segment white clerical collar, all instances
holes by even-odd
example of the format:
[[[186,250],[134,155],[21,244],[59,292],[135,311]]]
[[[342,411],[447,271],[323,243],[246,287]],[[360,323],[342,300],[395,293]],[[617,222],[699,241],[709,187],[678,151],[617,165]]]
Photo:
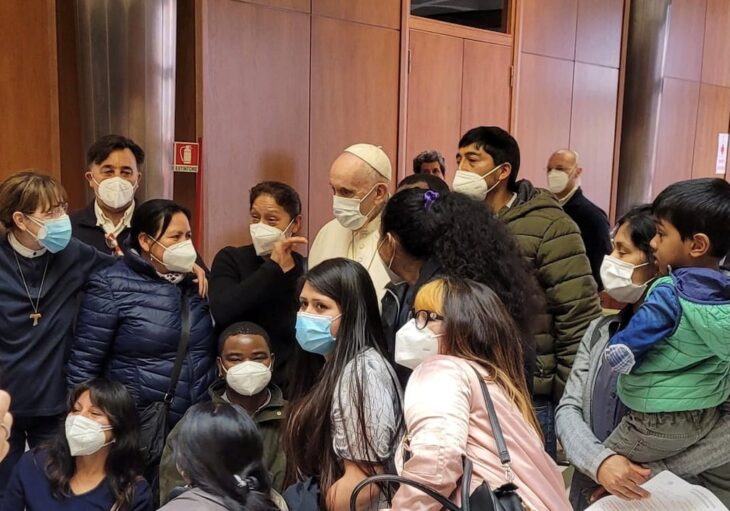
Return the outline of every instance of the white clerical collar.
[[[376,231],[380,230],[382,211],[369,222],[358,230],[352,232],[360,236],[366,236]]]
[[[135,201],[132,202],[125,211],[119,224],[115,225],[104,213],[99,204],[99,199],[94,200],[94,209],[97,221],[97,226],[100,226],[107,234],[112,233],[117,236],[125,229],[131,227],[131,219],[133,215],[135,206]]]
[[[47,248],[43,247],[37,250],[30,249],[26,247],[21,243],[17,239],[14,235],[12,231],[9,231],[7,237],[8,241],[11,246],[17,253],[23,257],[28,258],[34,258],[39,257],[43,255],[47,252]]]

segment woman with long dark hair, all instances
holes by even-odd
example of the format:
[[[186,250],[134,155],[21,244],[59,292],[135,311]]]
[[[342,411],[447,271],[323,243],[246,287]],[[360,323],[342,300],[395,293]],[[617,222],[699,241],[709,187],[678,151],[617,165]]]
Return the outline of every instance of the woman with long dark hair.
[[[190,488],[161,508],[161,511],[277,511],[278,507],[272,501],[270,495],[270,478],[262,460],[263,446],[260,434],[255,423],[245,410],[236,405],[207,402],[193,406],[187,413],[175,441],[175,459],[178,469]]]
[[[207,389],[214,379],[214,364],[217,352],[208,302],[200,293],[191,271],[197,257],[192,241],[191,214],[187,209],[170,200],[156,199],[145,202],[136,208],[131,222],[129,248],[115,264],[92,275],[87,283],[85,296],[78,315],[75,336],[67,371],[69,384],[73,385],[102,375],[124,383],[130,391],[140,412],[155,401],[161,401],[167,392],[183,330],[185,310],[189,318],[189,339],[180,375],[168,413],[169,427],[173,427],[191,405],[207,397]]]
[[[396,378],[386,359],[386,350],[374,286],[364,266],[350,260],[338,258],[322,262],[306,274],[300,294],[300,310],[297,318],[296,335],[302,349],[323,356],[325,363],[317,381],[308,393],[291,404],[284,439],[289,469],[290,480],[311,477],[318,481],[322,507],[328,511],[349,510],[349,498],[354,486],[366,477],[383,472],[391,460],[394,447],[401,428],[401,412]],[[358,501],[358,510],[377,508],[381,492],[374,489],[372,493],[362,492]]]
[[[138,421],[133,399],[122,384],[103,379],[95,379],[74,388],[69,395],[69,411],[64,425],[55,437],[46,444],[25,453],[15,468],[2,503],[2,511],[60,511],[64,510],[83,511],[89,510],[144,511],[153,509],[152,498],[148,484],[141,476],[142,462],[138,434]]]
[[[395,464],[402,465],[401,475],[429,486],[446,497],[458,501],[464,455],[473,461],[472,491],[485,480],[493,490],[509,482],[510,472],[502,466],[476,371],[486,381],[511,459],[511,472],[518,494],[531,509],[557,511],[570,509],[559,470],[543,448],[539,427],[526,386],[519,329],[501,300],[489,287],[474,281],[448,277],[430,282],[420,289],[415,299],[413,318],[397,333],[395,351],[396,361],[415,369],[408,383],[405,400],[406,438]],[[393,510],[437,511],[441,505],[416,489],[403,485],[393,498]],[[410,457],[403,466],[403,450],[410,451]]]
[[[426,283],[440,276],[449,276],[474,280],[490,287],[505,305],[512,318],[518,326],[524,355],[528,387],[532,388],[532,376],[538,385],[543,373],[535,371],[535,346],[533,332],[542,304],[542,293],[527,263],[522,256],[518,243],[504,224],[479,202],[459,193],[441,193],[434,190],[406,189],[397,193],[389,200],[383,213],[379,253],[392,279],[383,299],[383,316],[390,353],[393,352],[396,331],[407,322],[418,290]],[[405,368],[397,368],[403,382],[409,373]],[[552,364],[546,358],[539,366],[546,367]]]

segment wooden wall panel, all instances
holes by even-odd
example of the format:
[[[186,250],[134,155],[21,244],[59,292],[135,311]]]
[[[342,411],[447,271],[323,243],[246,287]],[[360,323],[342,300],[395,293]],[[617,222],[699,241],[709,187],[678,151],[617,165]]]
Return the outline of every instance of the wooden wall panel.
[[[620,61],[622,27],[623,23],[624,0],[578,0],[578,6],[575,57],[576,61],[618,68]]]
[[[610,206],[618,86],[618,69],[580,63],[576,63],[574,76],[570,147],[580,153],[582,170],[582,187],[589,198],[608,213]]]
[[[522,37],[522,51],[528,53],[572,60],[575,58],[576,25],[578,6],[578,0],[525,0],[523,4]]]
[[[195,0],[177,0],[176,62],[175,119],[175,141],[197,141],[198,137],[196,122],[196,75]],[[174,188],[173,193],[174,200],[191,210],[195,218],[198,214],[196,205],[197,179],[196,174],[182,173],[175,173],[173,181]]]
[[[249,3],[257,4],[277,8],[294,10],[307,13],[311,11],[311,0],[233,0],[236,1],[245,1]]]
[[[694,160],[692,170],[692,177],[715,177],[715,166],[717,153],[718,133],[728,133],[730,122],[730,88],[705,84],[701,84],[696,132],[694,143]]]
[[[462,77],[462,95],[461,130],[462,134],[473,127],[483,125],[496,125],[508,130],[510,126],[510,70],[512,62],[512,48],[473,41],[465,40]],[[455,152],[455,144],[450,149]]]
[[[401,0],[312,0],[312,14],[368,24],[396,29],[400,29],[401,11]]]
[[[332,195],[328,177],[330,165],[343,149],[354,143],[366,142],[381,145],[395,167],[397,153],[400,35],[398,31],[317,16],[312,16],[310,160],[309,185],[310,195],[309,228],[311,241],[323,224],[332,219]],[[279,136],[277,143],[293,143]]]
[[[702,69],[703,40],[705,28],[706,0],[673,0],[670,9],[670,22],[666,54],[665,76],[690,80],[699,81]]]
[[[205,255],[208,263],[220,248],[226,245],[237,245],[248,242],[248,190],[260,180],[278,180],[288,183],[300,192],[305,214],[307,210],[308,160],[310,20],[309,15],[230,1],[209,0],[203,9],[202,66],[202,117],[205,218]]]
[[[692,174],[693,154],[699,95],[699,83],[669,78],[665,78],[663,82],[657,143],[656,161],[652,183],[652,198],[671,183],[690,178]]]
[[[0,151],[2,158],[0,169],[0,180],[21,169],[36,168],[60,178],[60,166],[56,21],[56,2],[52,0],[39,0],[32,2],[0,1],[0,45],[2,52],[0,59]]]
[[[521,61],[521,76],[518,93],[517,127],[515,135],[521,150],[521,167],[519,173],[520,177],[530,179],[538,186],[545,185],[545,165],[552,152],[569,144],[570,138],[571,108],[573,73],[573,62],[527,54],[523,54]]]
[[[464,39],[431,33],[411,30],[409,43],[411,54],[411,64],[408,85],[408,92],[406,162],[408,166],[417,154],[424,150],[436,149],[444,155],[449,173],[453,178],[454,160],[459,138],[462,132],[461,114],[462,88],[462,63],[464,56]],[[479,78],[491,69],[482,62],[472,67],[479,68]],[[477,82],[478,78],[472,75],[466,79]],[[406,175],[413,171],[410,167],[404,170]]]
[[[702,71],[702,82],[721,86],[730,87],[730,0],[707,0],[707,7],[705,31]]]
[[[56,6],[58,63],[58,97],[62,98],[58,103],[59,114],[60,166],[61,179],[68,196],[69,208],[73,210],[84,206],[90,198],[91,194],[84,176],[85,172],[85,149],[82,142],[81,133],[81,120],[76,39],[75,31],[76,13],[74,9],[63,8],[60,1]]]

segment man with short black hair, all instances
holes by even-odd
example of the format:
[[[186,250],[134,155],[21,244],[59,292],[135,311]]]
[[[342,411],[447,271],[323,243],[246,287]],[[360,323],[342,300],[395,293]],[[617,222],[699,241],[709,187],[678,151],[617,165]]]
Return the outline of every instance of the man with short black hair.
[[[70,214],[73,231],[73,236],[103,252],[121,255],[121,247],[129,234],[129,228],[135,205],[134,197],[142,176],[140,168],[144,162],[145,154],[141,147],[130,139],[120,135],[109,134],[100,138],[87,151],[87,171],[85,176],[89,186],[94,192],[96,198],[87,206]]]
[[[579,227],[594,278],[598,286],[599,291],[603,289],[600,273],[600,268],[605,256],[612,251],[610,232],[610,227],[606,213],[585,196],[580,185],[580,177],[583,172],[577,152],[569,149],[560,149],[552,154],[548,161],[546,170],[549,190],[555,195],[565,211]]]
[[[444,157],[437,150],[428,150],[422,152],[415,157],[413,161],[413,170],[414,174],[429,174],[445,180],[446,169]]]
[[[505,222],[520,244],[524,257],[529,261],[544,292],[547,306],[545,313],[535,318],[534,328],[537,356],[537,368],[534,378],[533,399],[537,416],[543,429],[547,452],[556,457],[556,441],[554,423],[554,406],[560,399],[579,344],[590,322],[601,314],[596,286],[578,227],[563,210],[553,195],[546,190],[537,189],[527,180],[517,181],[520,163],[520,155],[518,143],[510,134],[498,127],[478,127],[467,132],[460,141],[456,159],[458,167],[452,189],[482,201]],[[484,261],[485,264],[499,265],[499,261]]]

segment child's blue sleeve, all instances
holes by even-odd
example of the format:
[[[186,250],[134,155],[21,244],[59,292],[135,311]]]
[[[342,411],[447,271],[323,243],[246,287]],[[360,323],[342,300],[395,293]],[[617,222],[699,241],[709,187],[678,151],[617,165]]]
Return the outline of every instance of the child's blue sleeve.
[[[637,359],[656,343],[664,340],[673,334],[681,315],[681,307],[674,288],[669,285],[658,285],[650,294],[631,319],[628,326],[613,336],[605,352],[605,358],[615,373],[628,374],[634,366]]]

